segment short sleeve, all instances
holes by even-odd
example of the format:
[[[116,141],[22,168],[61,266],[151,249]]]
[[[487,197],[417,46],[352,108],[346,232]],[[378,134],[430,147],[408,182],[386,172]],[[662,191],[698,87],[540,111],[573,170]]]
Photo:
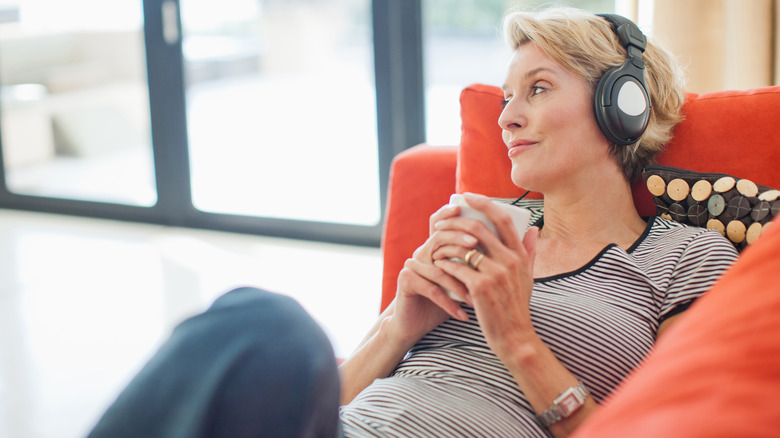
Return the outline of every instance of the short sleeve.
[[[662,302],[659,316],[662,321],[686,306],[709,290],[726,269],[732,265],[738,255],[733,245],[718,233],[712,230],[702,229],[701,231],[691,236],[684,249],[677,264],[672,273],[666,295]]]

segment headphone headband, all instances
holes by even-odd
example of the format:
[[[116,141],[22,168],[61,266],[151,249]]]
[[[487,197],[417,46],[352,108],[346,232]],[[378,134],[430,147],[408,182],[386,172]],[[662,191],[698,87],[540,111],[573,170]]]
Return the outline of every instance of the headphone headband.
[[[643,52],[646,48],[647,43],[647,39],[634,22],[622,16],[615,14],[598,14],[596,15],[603,18],[612,24],[612,28],[618,37],[621,45],[625,47],[629,45],[635,46]]]
[[[605,19],[611,24],[614,32],[618,37],[619,43],[627,50],[629,59],[639,68],[644,68],[644,62],[641,57],[647,46],[647,38],[641,31],[634,22],[622,16],[615,14],[595,14]]]

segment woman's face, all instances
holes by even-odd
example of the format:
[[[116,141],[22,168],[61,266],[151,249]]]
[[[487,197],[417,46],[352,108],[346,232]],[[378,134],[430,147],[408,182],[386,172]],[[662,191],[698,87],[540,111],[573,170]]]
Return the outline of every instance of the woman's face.
[[[587,183],[588,178],[596,177],[604,170],[603,166],[615,166],[614,161],[609,158],[608,142],[597,126],[592,107],[592,93],[586,80],[568,70],[545,55],[535,43],[527,43],[520,47],[512,56],[504,88],[505,106],[499,120],[512,165],[512,181],[520,187],[548,194],[558,189],[564,189],[571,184]]]

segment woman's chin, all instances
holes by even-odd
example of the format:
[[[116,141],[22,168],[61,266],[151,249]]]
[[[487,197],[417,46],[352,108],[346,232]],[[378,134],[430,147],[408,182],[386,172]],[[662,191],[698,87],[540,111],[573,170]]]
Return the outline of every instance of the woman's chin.
[[[532,180],[528,171],[517,166],[513,166],[511,170],[511,179],[514,185],[525,190],[538,191],[533,189],[534,185]]]

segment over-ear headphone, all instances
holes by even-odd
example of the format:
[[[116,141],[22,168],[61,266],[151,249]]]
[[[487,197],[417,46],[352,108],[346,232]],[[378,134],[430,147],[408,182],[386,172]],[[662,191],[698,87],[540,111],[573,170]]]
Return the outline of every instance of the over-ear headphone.
[[[597,85],[594,97],[594,108],[596,120],[601,130],[610,141],[619,145],[628,145],[636,143],[647,127],[650,115],[651,105],[644,79],[644,63],[642,56],[648,41],[637,25],[627,18],[613,14],[597,14],[610,23],[621,44],[627,51],[627,59],[622,65],[608,70],[602,77]]]

